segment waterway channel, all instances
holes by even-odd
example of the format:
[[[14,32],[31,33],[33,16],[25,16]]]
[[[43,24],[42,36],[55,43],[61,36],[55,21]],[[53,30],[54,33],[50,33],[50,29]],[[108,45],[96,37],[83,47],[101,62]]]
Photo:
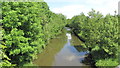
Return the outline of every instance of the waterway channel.
[[[87,52],[86,50],[82,48],[81,43],[82,43],[73,33],[72,35],[69,31],[71,30],[69,28],[65,28],[66,31],[63,31],[63,33],[59,35],[55,38],[50,40],[49,44],[47,45],[43,52],[37,55],[38,57],[37,59],[33,61],[33,64],[40,66],[88,66],[85,68],[89,68],[89,66],[84,64],[84,63],[81,62],[84,60],[84,59],[87,53]]]

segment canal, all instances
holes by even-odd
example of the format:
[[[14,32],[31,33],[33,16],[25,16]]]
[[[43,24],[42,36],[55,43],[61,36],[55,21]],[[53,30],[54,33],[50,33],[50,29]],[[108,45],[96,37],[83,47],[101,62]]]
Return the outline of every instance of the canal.
[[[72,35],[69,31],[71,30],[69,28],[64,28],[66,29],[62,32],[63,33],[59,35],[56,37],[57,38],[51,39],[49,43],[42,53],[41,53],[37,55],[38,57],[37,59],[33,61],[33,65],[34,64],[38,66],[87,66],[87,68],[88,68],[90,67],[82,63],[82,62],[84,59],[87,53],[87,52],[86,50],[82,48],[81,43],[82,43],[73,33]]]

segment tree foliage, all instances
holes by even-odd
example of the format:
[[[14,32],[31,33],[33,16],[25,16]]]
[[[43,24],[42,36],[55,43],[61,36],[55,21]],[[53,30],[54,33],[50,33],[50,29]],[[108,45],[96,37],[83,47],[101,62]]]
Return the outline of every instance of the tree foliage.
[[[44,2],[2,2],[2,19],[3,29],[2,34],[3,32],[3,38],[2,42],[4,42],[3,46],[5,47],[3,53],[6,57],[4,57],[8,59],[6,59],[2,58],[3,62],[0,62],[0,64],[4,64],[4,66],[8,65],[3,63],[9,63],[9,65],[14,64],[18,65],[22,65],[26,63],[27,62],[31,62],[32,60],[37,58],[36,55],[42,51],[46,44],[49,40],[50,39],[61,33],[62,28],[66,25],[66,17],[61,14],[56,14],[50,11],[48,5]]]
[[[96,12],[96,11],[92,9],[93,10],[88,13],[88,16],[85,16],[83,13],[79,14],[81,15],[75,16],[72,18],[70,23],[69,26],[70,27],[83,39],[85,40],[85,44],[86,48],[89,48],[94,60],[96,62],[96,66],[112,66],[110,65],[114,66],[118,65],[118,51],[119,53],[118,44],[118,17],[115,13],[115,15],[106,14],[108,15],[104,16],[99,12]]]

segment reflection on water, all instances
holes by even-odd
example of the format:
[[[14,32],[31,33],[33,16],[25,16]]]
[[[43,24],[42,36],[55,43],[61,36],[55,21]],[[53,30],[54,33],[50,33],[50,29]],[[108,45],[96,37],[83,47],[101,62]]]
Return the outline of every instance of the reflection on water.
[[[85,55],[87,52],[82,51],[78,45],[82,44],[81,43],[77,37],[73,35],[72,34],[72,37],[70,33],[66,33],[66,36],[65,33],[62,34],[57,37],[59,38],[51,39],[50,42],[42,53],[38,55],[38,59],[36,59],[33,63],[39,66],[87,66],[84,64],[80,62],[84,59]],[[67,38],[68,36],[68,40]]]
[[[51,66],[53,63],[55,59],[55,55],[61,50],[67,41],[67,39],[64,33],[60,35],[56,38],[55,39],[51,39],[49,44],[47,46],[42,53],[38,54],[38,58],[34,61],[33,60],[33,64],[40,66]]]
[[[68,38],[71,37],[71,34],[67,34],[69,33],[65,34],[67,35],[68,39],[67,43],[66,43],[59,53],[56,54],[55,59],[53,66],[84,66],[84,64],[79,62],[82,61],[84,58],[84,54],[85,56],[86,52],[79,52],[75,47],[71,45],[71,41],[75,39],[70,40],[72,39]]]
[[[72,39],[71,34],[70,33],[66,33],[66,36],[69,38],[67,39]]]

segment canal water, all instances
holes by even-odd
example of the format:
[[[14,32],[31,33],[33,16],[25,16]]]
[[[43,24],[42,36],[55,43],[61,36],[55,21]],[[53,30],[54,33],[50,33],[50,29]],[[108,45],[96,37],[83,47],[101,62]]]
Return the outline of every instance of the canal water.
[[[86,49],[82,49],[81,43],[83,43],[74,35],[72,35],[69,31],[71,30],[68,28],[64,29],[68,31],[65,31],[56,38],[50,40],[50,42],[47,46],[42,53],[38,54],[38,58],[37,59],[33,61],[33,65],[34,64],[38,66],[88,66],[82,63],[82,62],[84,59],[87,53],[88,52],[84,50]]]

